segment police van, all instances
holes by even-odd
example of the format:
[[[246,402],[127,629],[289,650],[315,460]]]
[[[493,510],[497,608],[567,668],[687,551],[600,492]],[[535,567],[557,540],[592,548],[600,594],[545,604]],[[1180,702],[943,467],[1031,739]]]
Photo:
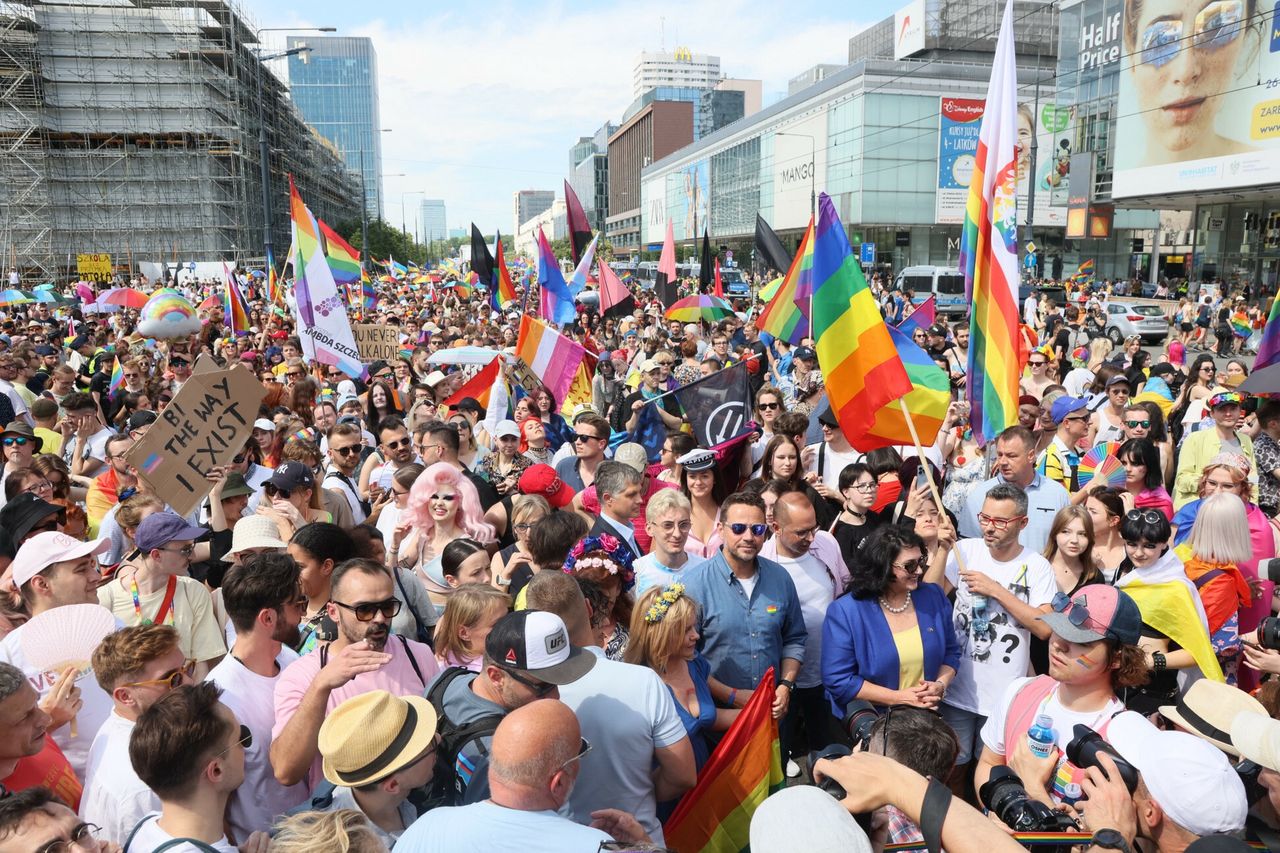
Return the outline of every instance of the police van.
[[[965,294],[964,277],[957,268],[928,265],[906,267],[899,272],[894,285],[899,289],[911,289],[914,303],[921,303],[931,294],[936,297],[935,303],[938,313],[952,317],[968,315],[969,307]]]

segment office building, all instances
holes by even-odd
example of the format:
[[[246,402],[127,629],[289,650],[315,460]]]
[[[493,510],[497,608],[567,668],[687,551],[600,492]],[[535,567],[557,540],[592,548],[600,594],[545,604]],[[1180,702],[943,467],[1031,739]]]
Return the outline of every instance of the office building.
[[[793,77],[788,81],[787,96],[793,95],[823,80],[842,69],[844,65],[826,64],[819,64],[813,66],[800,74]]]
[[[441,199],[423,199],[420,204],[418,232],[422,241],[428,245],[431,241],[446,239],[448,234],[445,201]]]
[[[522,225],[533,217],[551,207],[556,198],[555,190],[534,190],[530,189],[513,192],[513,220],[511,233],[518,234]]]
[[[651,101],[621,125],[608,141],[609,180],[608,216],[606,222],[606,231],[615,251],[634,251],[641,246],[641,205],[646,201],[641,195],[641,174],[650,164],[667,157],[692,143],[695,124],[694,105],[691,101]],[[694,206],[704,208],[708,203],[704,181],[701,199]],[[665,217],[665,207],[656,207],[652,212],[654,216]]]
[[[633,98],[638,98],[646,92],[657,87],[668,87],[706,89],[713,88],[720,79],[720,57],[701,54],[695,54],[687,47],[678,47],[673,52],[659,51],[642,51],[637,60],[633,74]]]
[[[570,148],[568,181],[583,207],[588,220],[596,231],[604,231],[608,212],[608,139],[617,129],[617,125],[607,121],[593,136],[579,138],[578,142]]]

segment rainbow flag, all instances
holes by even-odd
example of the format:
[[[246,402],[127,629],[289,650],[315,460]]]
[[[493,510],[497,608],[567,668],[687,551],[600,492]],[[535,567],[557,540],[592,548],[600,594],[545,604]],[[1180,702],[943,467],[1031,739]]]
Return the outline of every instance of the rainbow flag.
[[[1234,335],[1240,338],[1248,338],[1253,332],[1252,326],[1246,313],[1241,311],[1232,313],[1229,321]]]
[[[801,339],[809,335],[810,323],[807,313],[811,300],[800,298],[801,282],[805,282],[804,289],[812,293],[812,276],[814,223],[812,217],[791,265],[780,286],[776,288],[772,298],[756,321],[757,328],[793,345],[798,345]]]
[[[894,346],[892,339],[829,196],[823,192],[819,198],[819,217],[813,240],[812,278],[815,283],[811,318],[819,365],[823,374],[831,406],[847,439],[851,442],[861,439],[873,425],[877,410],[910,392],[912,384]]]
[[[109,382],[108,393],[109,396],[114,395],[122,385],[123,380],[122,363],[120,358],[117,354],[114,358],[114,365]]]
[[[572,386],[579,367],[588,352],[584,347],[539,320],[524,313],[522,317],[515,353],[550,390],[556,401],[563,401]]]
[[[1017,230],[1017,126],[1016,73],[1012,19],[1012,0],[1005,7],[980,129],[974,168],[961,235],[960,261],[972,307],[967,372],[966,396],[970,406],[970,421],[975,439],[984,446],[1004,429],[1018,423],[1019,374],[1018,343],[1019,336]]]
[[[499,232],[496,236],[495,259],[495,281],[490,286],[490,293],[491,303],[495,310],[499,310],[504,306],[517,298],[515,288],[504,258],[503,246]]]
[[[888,331],[913,387],[902,399],[910,413],[922,446],[928,447],[936,440],[951,401],[950,375],[936,364],[930,356],[913,341],[910,332],[901,327],[896,328],[889,326]],[[899,401],[896,399],[876,411],[872,425],[864,435],[850,442],[856,449],[864,453],[876,448],[899,445],[913,445],[913,440]]]
[[[360,281],[361,277],[360,253],[352,247],[320,219],[316,219],[323,238],[325,255],[336,283],[340,285],[349,284]]]
[[[247,303],[231,271],[223,261],[224,273],[224,292],[223,296],[224,318],[228,326],[234,334],[247,334],[250,327]]]
[[[1263,329],[1252,369],[1256,371],[1280,361],[1280,291],[1273,302]]]
[[[749,848],[749,826],[754,811],[768,796],[784,787],[777,723],[770,710],[774,694],[774,670],[770,667],[747,703],[699,773],[696,786],[685,795],[663,827],[664,843],[671,849],[687,853],[736,853]]]
[[[538,248],[538,280],[540,284],[541,300],[541,316],[558,325],[564,325],[572,322],[576,315],[572,295],[560,269],[559,264],[540,226],[537,240]],[[563,399],[558,394],[556,400]]]
[[[495,358],[465,383],[451,396],[444,401],[443,405],[452,407],[468,397],[474,398],[485,410],[489,408],[495,385],[504,381],[502,366],[502,356]]]
[[[274,305],[281,301],[282,295],[280,284],[276,271],[273,254],[269,250],[266,257],[267,271],[267,285],[268,305]],[[292,249],[290,249],[289,256],[292,256]]]

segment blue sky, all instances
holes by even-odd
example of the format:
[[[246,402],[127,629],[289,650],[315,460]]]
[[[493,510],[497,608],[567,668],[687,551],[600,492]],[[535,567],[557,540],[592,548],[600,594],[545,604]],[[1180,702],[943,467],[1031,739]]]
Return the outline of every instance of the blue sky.
[[[650,0],[646,2],[532,2],[473,4],[379,0],[353,3],[348,0],[244,0],[246,10],[260,27],[336,26],[340,35],[371,36],[378,54],[382,126],[393,131],[383,135],[384,217],[399,224],[402,198],[411,231],[421,196],[445,198],[450,228],[476,222],[484,231],[511,229],[513,191],[526,188],[562,190],[571,145],[609,120],[617,121],[632,99],[631,78],[638,51],[681,46],[720,57],[722,74],[763,80],[766,102],[771,92],[785,92],[787,79],[820,62],[846,62],[848,37],[903,5],[906,0],[859,0],[849,3],[790,0],[782,4],[736,0]],[[263,34],[268,45],[282,44],[288,32]]]

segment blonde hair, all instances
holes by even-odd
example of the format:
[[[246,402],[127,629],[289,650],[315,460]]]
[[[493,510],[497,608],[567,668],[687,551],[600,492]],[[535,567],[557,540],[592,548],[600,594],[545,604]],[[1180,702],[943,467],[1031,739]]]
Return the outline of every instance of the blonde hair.
[[[1044,554],[1045,559],[1052,561],[1058,550],[1056,538],[1073,520],[1078,520],[1082,523],[1087,543],[1087,548],[1079,558],[1086,570],[1086,576],[1091,566],[1091,556],[1095,543],[1094,532],[1092,518],[1085,507],[1081,505],[1072,505],[1063,508],[1057,513],[1053,521]]]
[[[133,533],[144,518],[151,513],[146,510],[161,511],[164,507],[164,502],[156,495],[138,493],[119,504],[116,515],[116,522],[132,544]]]
[[[276,832],[269,845],[269,853],[379,853],[386,849],[363,813],[353,809],[339,809],[328,812],[307,811],[284,818],[276,827]]]
[[[1247,472],[1235,466],[1221,462],[1212,462],[1204,467],[1197,485],[1197,494],[1203,496],[1208,478],[1213,471],[1221,469],[1229,473],[1233,480],[1236,487],[1238,488],[1246,483],[1248,476]]]
[[[1200,559],[1217,563],[1237,563],[1251,559],[1252,547],[1245,506],[1240,497],[1228,492],[1219,492],[1204,498],[1194,520],[1188,542],[1194,555]]]
[[[505,610],[509,607],[509,597],[503,592],[485,584],[469,583],[458,587],[449,595],[449,603],[434,629],[435,652],[439,659],[444,660],[451,657],[456,661],[466,664],[483,655],[483,649],[467,649],[460,637],[460,628],[473,626],[499,605]]]
[[[630,637],[624,655],[625,662],[649,667],[660,674],[665,674],[668,661],[684,644],[685,631],[684,627],[687,621],[696,620],[698,604],[685,593],[671,603],[662,619],[656,622],[647,622],[645,616],[651,607],[664,592],[665,586],[654,585],[643,593],[633,611],[630,626]]]
[[[520,523],[539,510],[544,518],[552,513],[549,502],[542,495],[528,494],[521,494],[514,497],[512,501],[512,506],[510,522],[513,527],[516,523]]]
[[[1105,361],[1113,349],[1113,345],[1110,340],[1105,337],[1099,337],[1092,340],[1089,345],[1089,357],[1088,366],[1091,370]]]
[[[659,490],[647,503],[645,517],[647,522],[655,522],[667,513],[676,510],[682,510],[686,512],[691,512],[691,502],[680,490],[667,488]]]

